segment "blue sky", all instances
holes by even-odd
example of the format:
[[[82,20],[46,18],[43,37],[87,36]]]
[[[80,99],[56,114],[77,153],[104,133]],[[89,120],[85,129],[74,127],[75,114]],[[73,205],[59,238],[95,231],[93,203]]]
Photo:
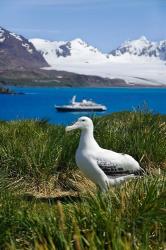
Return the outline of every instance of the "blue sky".
[[[143,35],[152,40],[159,40],[166,39],[166,0],[0,0],[0,26],[23,35],[28,38],[41,38],[53,40],[70,40],[76,38],[80,38],[97,47],[103,51],[107,52],[114,48],[115,48],[125,40],[138,38]]]

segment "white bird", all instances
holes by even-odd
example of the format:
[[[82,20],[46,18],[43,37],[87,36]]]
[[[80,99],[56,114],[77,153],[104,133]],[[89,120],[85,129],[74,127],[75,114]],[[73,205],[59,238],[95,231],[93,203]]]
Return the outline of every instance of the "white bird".
[[[94,138],[93,132],[94,126],[93,128],[93,123],[91,119],[87,117],[80,117],[77,122],[70,126],[66,126],[66,131],[70,131],[76,129],[81,129],[81,133],[79,145],[77,149],[75,157],[77,165],[81,171],[103,191],[106,191],[110,185],[115,185],[120,183],[130,178],[132,178],[144,171],[139,164],[134,158],[129,155],[115,152],[110,150],[104,149],[100,147]]]

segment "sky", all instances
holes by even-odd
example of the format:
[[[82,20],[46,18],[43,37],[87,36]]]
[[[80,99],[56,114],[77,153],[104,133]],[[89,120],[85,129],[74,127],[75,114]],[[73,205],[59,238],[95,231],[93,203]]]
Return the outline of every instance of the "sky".
[[[126,40],[136,39],[143,35],[152,40],[157,41],[166,39],[166,0],[0,0],[0,26],[29,38],[41,38],[49,40],[71,40],[76,38],[80,38],[104,52],[107,52],[118,47],[122,43]]]

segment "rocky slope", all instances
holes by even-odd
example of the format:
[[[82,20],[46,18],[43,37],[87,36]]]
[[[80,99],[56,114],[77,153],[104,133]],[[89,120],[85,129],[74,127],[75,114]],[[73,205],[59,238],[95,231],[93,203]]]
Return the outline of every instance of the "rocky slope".
[[[34,45],[25,38],[22,36],[16,34],[5,29],[1,27],[0,28],[0,70],[19,69],[28,68],[28,69],[32,68],[36,68],[45,67],[49,65],[47,63],[41,54],[35,49]]]

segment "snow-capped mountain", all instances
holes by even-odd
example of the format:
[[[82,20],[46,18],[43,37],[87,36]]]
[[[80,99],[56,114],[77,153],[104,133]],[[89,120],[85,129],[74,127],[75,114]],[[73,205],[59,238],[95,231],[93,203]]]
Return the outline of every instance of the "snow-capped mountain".
[[[30,39],[30,41],[35,47],[38,51],[40,51],[49,65],[54,66],[60,63],[61,65],[61,63],[68,64],[66,63],[75,64],[81,64],[94,63],[103,62],[107,60],[107,55],[106,55],[102,53],[96,48],[87,44],[87,43],[82,40],[78,38],[70,41],[54,41],[52,42],[47,40],[39,39]]]
[[[166,60],[166,41],[154,42],[149,41],[145,36],[142,36],[142,37],[136,40],[127,41],[125,42],[116,49],[110,52],[110,55],[117,56],[121,56],[126,54],[134,56],[142,57],[146,57],[155,58],[162,60]]]
[[[48,66],[47,62],[45,60],[39,52],[35,49],[34,45],[27,40],[27,39],[22,36],[16,34],[5,29],[1,27],[0,28],[0,69],[4,69],[33,68],[38,68],[46,66]]]
[[[80,39],[76,39],[71,41],[65,42],[61,41],[61,42],[56,41],[52,42],[40,39],[32,39],[30,40],[38,51],[41,52],[47,62],[50,66],[47,70],[53,69],[60,70],[65,70],[65,71],[88,75],[95,75],[112,79],[116,78],[125,80],[128,84],[152,84],[157,85],[162,84],[166,84],[166,68],[165,64],[166,56],[166,41],[156,42],[151,42],[145,37],[138,38],[140,39],[125,42],[115,50],[114,49],[111,53],[105,54],[101,52],[97,49],[89,45],[85,42]]]
[[[166,84],[166,41],[155,42],[149,41],[146,37],[142,37],[136,40],[128,41],[125,42],[116,49],[107,54],[103,53],[96,48],[92,46],[80,39],[76,39],[69,41],[51,41],[40,39],[32,39],[28,40],[22,36],[16,34],[0,27],[0,74],[5,70],[16,72],[15,70],[32,71],[36,70],[37,73],[33,73],[34,78],[38,73],[38,76],[54,79],[53,70],[65,71],[82,74],[82,77],[92,76],[103,77],[106,79],[119,79],[129,84],[152,84],[157,85]],[[70,74],[64,72],[64,75]],[[89,81],[93,78],[89,77]],[[38,68],[44,68],[41,70]]]
[[[120,56],[123,62],[125,58],[123,56],[123,55],[127,56],[129,60],[131,55],[132,62],[134,57],[138,59],[144,57],[151,59],[151,58],[161,60],[166,60],[166,41],[154,42],[149,41],[145,36],[143,36],[136,40],[126,41],[116,49],[107,54],[103,53],[96,48],[87,44],[87,43],[80,39],[75,39],[71,41],[54,41],[52,42],[47,40],[39,39],[31,39],[29,40],[35,47],[44,57],[50,66],[54,66],[60,63],[64,63],[79,64],[77,63],[86,64],[86,63],[93,64],[104,63],[116,60]]]

